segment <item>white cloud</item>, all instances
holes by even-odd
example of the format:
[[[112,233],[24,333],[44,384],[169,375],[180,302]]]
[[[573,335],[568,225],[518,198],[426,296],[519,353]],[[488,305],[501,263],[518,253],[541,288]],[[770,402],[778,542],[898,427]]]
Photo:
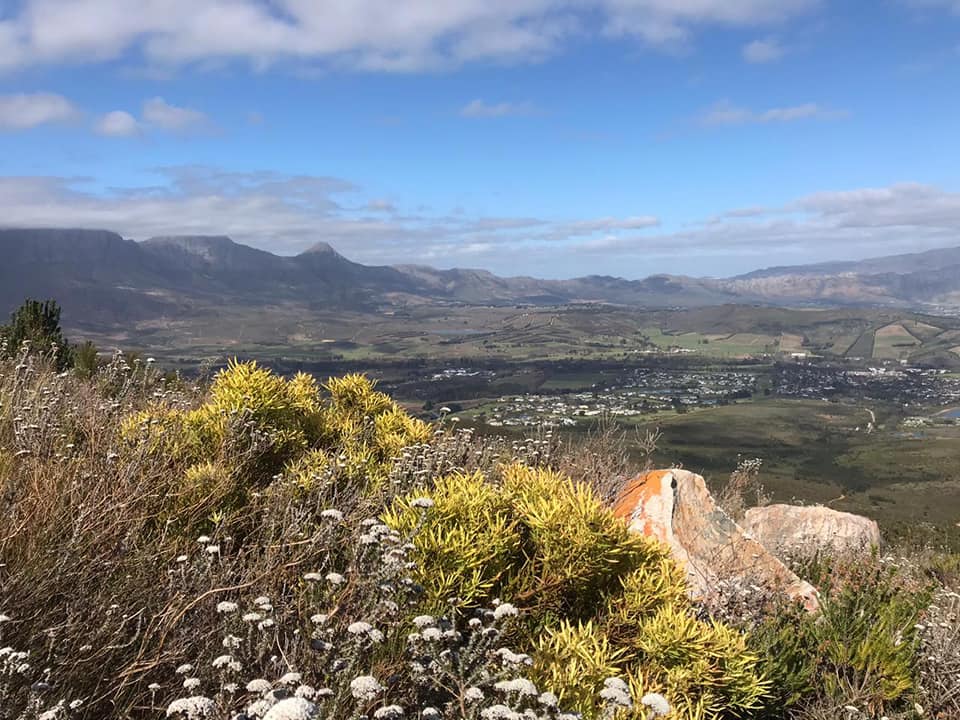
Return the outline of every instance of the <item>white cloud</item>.
[[[748,62],[756,64],[770,63],[780,59],[785,53],[784,47],[774,37],[761,40],[755,40],[745,45],[742,49],[742,57]]]
[[[607,31],[614,34],[636,35],[651,44],[660,45],[687,41],[696,26],[706,24],[748,27],[777,23],[810,9],[818,4],[818,0],[730,0],[726,2],[719,0],[609,0],[600,3],[608,13]]]
[[[69,100],[58,94],[39,92],[5,95],[0,95],[0,130],[25,130],[45,124],[69,121],[79,116],[79,111]]]
[[[172,105],[159,96],[144,102],[141,121],[125,110],[113,110],[96,118],[92,124],[93,131],[103,136],[128,137],[137,135],[148,129],[179,133],[208,130],[214,127],[208,116],[198,110]],[[43,92],[0,95],[0,131],[24,130],[46,124],[68,122],[82,117],[83,113],[74,103],[62,95]]]
[[[18,11],[8,12],[0,22],[0,68],[14,69],[53,63],[85,63],[140,58],[153,65],[175,66],[196,61],[242,59],[260,69],[278,61],[318,62],[362,70],[408,72],[480,61],[532,61],[559,51],[573,39],[600,34],[630,36],[653,46],[689,42],[697,30],[710,25],[748,28],[776,24],[816,7],[818,0],[446,0],[440,4],[433,0],[235,0],[139,0],[133,10],[130,0],[23,0]]]
[[[658,217],[647,215],[634,217],[620,218],[607,217],[590,220],[585,220],[562,224],[557,226],[555,233],[564,237],[577,237],[628,230],[638,230],[656,227],[661,223]]]
[[[781,123],[807,119],[839,119],[849,116],[846,111],[825,108],[815,103],[808,103],[792,106],[776,107],[758,111],[743,107],[725,100],[717,103],[702,114],[699,119],[700,124],[707,126],[721,126],[755,124]]]
[[[52,177],[0,178],[0,216],[5,224],[17,226],[72,226],[109,228],[133,238],[185,233],[231,235],[235,240],[280,253],[299,252],[322,238],[352,258],[369,262],[427,262],[438,258],[454,265],[459,256],[479,257],[481,249],[510,249],[530,245],[548,247],[604,232],[652,227],[657,221],[649,216],[553,221],[540,218],[426,214],[421,211],[405,214],[384,198],[364,197],[362,189],[340,178],[316,176],[292,176],[269,172],[230,172],[202,166],[183,166],[158,169],[158,184],[113,189],[106,195],[73,179]]]
[[[0,216],[8,226],[74,226],[108,228],[137,239],[166,233],[226,234],[241,242],[279,253],[296,253],[323,239],[352,259],[370,264],[423,263],[450,266],[478,265],[504,273],[546,276],[580,275],[601,271],[631,278],[657,271],[720,274],[818,258],[866,257],[957,244],[960,237],[960,192],[915,183],[809,194],[778,206],[733,209],[678,231],[662,230],[655,216],[582,218],[561,220],[530,217],[475,217],[468,213],[444,215],[388,213],[371,216],[370,208],[379,202],[348,181],[323,176],[290,176],[267,172],[234,173],[206,167],[180,167],[161,169],[158,184],[115,189],[106,194],[94,189],[103,183],[52,177],[0,177]]]
[[[813,259],[838,259],[876,256],[957,245],[960,237],[960,193],[918,183],[903,183],[887,187],[813,193],[777,207],[753,207],[725,212],[685,231],[590,240],[577,243],[571,248],[587,254],[615,257],[627,267],[631,258],[642,258],[654,255],[679,262],[694,255],[719,257],[732,266],[741,258],[737,272],[778,263],[809,262]],[[690,272],[679,265],[676,272]]]
[[[534,106],[529,102],[516,103],[504,102],[492,104],[487,103],[481,99],[474,99],[460,110],[460,116],[471,118],[484,118],[531,115],[535,112]]]
[[[156,97],[146,101],[143,106],[143,119],[146,124],[167,131],[183,133],[211,127],[209,119],[204,113],[190,108],[180,107],[168,103],[161,97]]]
[[[141,135],[150,130],[170,132],[184,134],[192,132],[210,130],[214,127],[207,115],[198,110],[172,105],[159,96],[143,102],[141,119],[126,111],[118,110],[109,112],[97,119],[93,126],[94,131],[100,135],[112,137],[131,137]]]
[[[107,113],[97,120],[94,126],[95,132],[101,135],[112,137],[132,137],[141,134],[141,128],[136,118],[126,111],[117,110]]]

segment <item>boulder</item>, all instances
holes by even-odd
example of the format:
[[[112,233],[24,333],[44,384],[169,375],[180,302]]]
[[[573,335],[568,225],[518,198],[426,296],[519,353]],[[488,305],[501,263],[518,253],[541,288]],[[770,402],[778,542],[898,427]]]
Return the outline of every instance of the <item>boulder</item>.
[[[742,528],[776,555],[805,555],[820,552],[836,555],[848,555],[869,552],[872,548],[880,546],[881,541],[879,528],[876,522],[868,518],[850,513],[837,511],[823,506],[794,506],[782,504],[747,509]]]
[[[747,583],[781,591],[801,602],[811,613],[819,608],[819,594],[813,586],[799,578],[758,542],[745,533],[715,502],[701,476],[685,470],[671,469],[643,473],[628,481],[614,506],[614,512],[628,523],[632,530],[657,539],[669,546],[673,557],[686,569],[691,595],[696,598],[709,598],[720,585],[719,581],[737,578]]]

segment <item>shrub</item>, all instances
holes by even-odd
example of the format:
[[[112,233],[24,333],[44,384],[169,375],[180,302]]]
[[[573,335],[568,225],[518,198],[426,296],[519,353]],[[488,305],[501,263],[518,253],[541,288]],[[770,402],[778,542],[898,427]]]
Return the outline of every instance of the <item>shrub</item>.
[[[616,675],[632,678],[636,691],[663,688],[683,718],[739,717],[758,706],[768,687],[758,671],[758,657],[748,649],[742,635],[726,627],[697,619],[687,598],[683,576],[670,559],[665,548],[644,537],[630,533],[588,487],[548,470],[511,464],[490,480],[480,472],[442,477],[431,487],[397,499],[383,515],[385,522],[399,532],[412,534],[418,563],[417,576],[435,607],[455,596],[461,608],[477,607],[497,596],[515,602],[525,610],[525,622],[518,638],[536,656],[533,679],[550,687],[564,701],[590,718],[599,717],[604,708],[598,697],[604,679]],[[425,518],[419,509],[425,506],[432,508]]]
[[[99,364],[99,354],[95,345],[90,341],[86,341],[73,347],[73,363],[76,373],[81,377],[85,379],[91,378],[95,373]]]
[[[820,586],[822,608],[817,616],[809,616],[793,608],[780,607],[751,636],[751,645],[764,659],[765,672],[772,678],[777,697],[771,706],[771,716],[776,717],[781,708],[815,705],[840,714],[846,706],[854,707],[869,717],[888,715],[910,707],[917,700],[919,647],[918,624],[930,600],[930,587],[917,584],[888,560],[875,558],[834,563],[822,558],[812,560],[805,573]]]
[[[310,375],[301,373],[288,381],[253,362],[233,362],[215,376],[207,400],[194,410],[184,410],[161,404],[132,415],[123,424],[122,435],[130,448],[149,451],[158,461],[191,466],[215,461],[252,486],[265,486],[277,474],[287,470],[305,484],[327,465],[337,464],[351,480],[373,485],[385,479],[395,457],[404,447],[429,440],[433,432],[427,424],[410,417],[384,394],[375,391],[373,382],[359,374],[332,379],[322,388]]]
[[[536,647],[533,675],[547,686],[556,690],[561,701],[570,709],[590,716],[598,710],[598,696],[606,679],[619,675],[627,652],[625,648],[613,646],[604,631],[591,621],[573,623],[563,619],[556,627],[548,630],[539,638]]]
[[[23,353],[0,370],[0,718],[156,718],[205,708],[215,720],[303,708],[302,700],[327,717],[417,718],[427,718],[572,720],[569,709],[592,719],[648,720],[669,698],[675,719],[818,720],[852,717],[842,705],[855,704],[861,714],[915,720],[914,700],[932,717],[957,715],[957,596],[942,591],[931,606],[915,569],[876,559],[855,565],[823,564],[800,569],[823,589],[824,612],[815,619],[792,607],[742,602],[735,613],[690,605],[682,573],[662,546],[629,534],[604,506],[605,489],[588,490],[555,469],[566,464],[591,486],[604,474],[602,457],[577,466],[548,434],[522,439],[493,438],[412,421],[362,376],[319,384],[305,375],[285,381],[260,368],[225,369],[217,395],[205,383],[167,382],[150,366],[117,355],[88,379],[55,370],[51,359]],[[937,579],[955,577],[953,559],[926,562]]]
[[[960,595],[942,587],[934,598],[919,628],[920,642],[920,703],[931,717],[938,718],[960,717]]]

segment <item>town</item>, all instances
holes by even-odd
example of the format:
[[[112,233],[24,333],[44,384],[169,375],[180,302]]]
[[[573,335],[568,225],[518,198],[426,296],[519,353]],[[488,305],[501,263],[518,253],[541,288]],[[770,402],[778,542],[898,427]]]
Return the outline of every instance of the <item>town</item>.
[[[747,365],[739,369],[681,369],[634,367],[616,373],[606,370],[597,373],[593,382],[561,389],[548,382],[528,392],[506,394],[474,403],[465,409],[457,402],[448,402],[463,419],[492,427],[572,427],[593,422],[602,417],[628,423],[650,420],[662,415],[772,398],[842,402],[881,402],[901,407],[904,415],[927,416],[950,420],[960,415],[951,406],[960,405],[960,375],[942,370],[907,367],[853,367],[807,361],[801,362],[782,362],[767,366]],[[497,372],[468,368],[456,368],[432,375],[437,380],[484,379],[496,387]],[[455,392],[454,387],[447,386],[447,392]]]

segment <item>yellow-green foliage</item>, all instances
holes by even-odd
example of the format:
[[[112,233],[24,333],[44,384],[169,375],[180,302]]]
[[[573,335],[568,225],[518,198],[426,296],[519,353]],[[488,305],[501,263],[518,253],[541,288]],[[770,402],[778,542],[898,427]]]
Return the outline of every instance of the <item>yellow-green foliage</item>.
[[[399,498],[383,516],[387,524],[405,534],[415,533],[414,542],[421,556],[429,559],[421,565],[420,572],[430,600],[440,608],[449,597],[461,598],[466,605],[477,604],[497,594],[517,567],[522,564],[522,534],[509,499],[500,488],[486,482],[480,473],[471,475],[455,474],[439,478],[429,494],[435,505],[426,515],[412,504],[415,497]]]
[[[305,491],[309,491],[318,485],[331,469],[332,465],[329,455],[325,450],[317,448],[309,451],[288,464],[287,474],[294,482],[298,486]]]
[[[722,717],[758,707],[768,684],[758,680],[758,657],[748,650],[744,635],[720,623],[703,621],[692,615],[689,608],[678,605],[664,605],[653,615],[638,624],[632,645],[639,653],[648,678],[668,689],[683,717],[698,718]]]
[[[571,482],[568,478],[549,470],[513,465],[503,470],[502,487],[522,525],[526,546],[524,571],[518,579],[516,592],[536,595],[541,606],[580,616],[591,613],[602,599],[619,588],[622,576],[662,556],[662,550],[642,537],[629,532],[626,525],[613,515],[589,486]]]
[[[216,438],[214,433],[199,421],[195,414],[158,406],[130,415],[121,422],[121,437],[132,447],[146,452],[151,455],[173,459],[189,459],[198,460],[205,455],[214,455]]]
[[[604,680],[621,675],[627,652],[625,648],[613,647],[607,635],[591,621],[574,623],[564,620],[555,628],[545,631],[536,644],[534,675],[542,685],[559,691],[564,708],[589,715],[595,710],[599,692],[603,687]]]
[[[682,571],[668,555],[663,554],[622,577],[620,591],[611,597],[609,607],[610,612],[608,622],[609,632],[615,635],[623,643],[635,641],[635,630],[638,625],[664,606],[683,606],[687,601],[685,579]]]
[[[468,475],[456,474],[440,478],[428,495],[435,505],[424,519],[413,504],[414,496],[398,499],[384,516],[388,524],[406,534],[420,528],[413,541],[426,560],[422,580],[431,598],[440,605],[453,595],[469,606],[499,595],[509,596],[527,606],[536,605],[541,613],[589,615],[606,595],[619,590],[622,577],[634,569],[663,558],[663,550],[643,537],[629,533],[625,525],[610,513],[591,489],[548,470],[515,465],[505,468],[498,484],[489,483],[481,474]]]
[[[504,468],[495,481],[478,474],[441,477],[427,496],[435,503],[428,511],[419,508],[415,494],[396,500],[384,515],[385,522],[401,532],[412,534],[418,553],[420,581],[436,606],[455,596],[465,606],[476,606],[496,596],[520,605],[525,612],[528,643],[536,647],[534,679],[558,693],[567,705],[591,717],[598,717],[597,696],[604,679],[616,674],[630,679],[636,692],[665,691],[682,719],[737,718],[757,706],[768,685],[759,675],[757,656],[747,649],[743,636],[725,626],[698,620],[689,604],[683,575],[662,545],[630,532],[589,488],[552,471],[515,465]]]
[[[173,504],[170,519],[180,526],[188,526],[192,521],[203,520],[211,506],[226,509],[241,505],[245,496],[243,482],[228,468],[218,462],[203,461],[187,468],[176,490],[176,500]]]
[[[195,477],[183,479],[187,486],[194,486],[203,463],[214,462],[246,482],[267,482],[277,473],[286,471],[302,488],[309,490],[326,469],[334,465],[342,477],[373,485],[386,476],[397,453],[408,445],[425,442],[432,436],[430,426],[409,416],[386,395],[375,390],[373,382],[359,374],[331,379],[322,387],[311,376],[301,373],[288,381],[253,362],[233,362],[215,376],[207,401],[194,410],[186,411],[159,406],[126,418],[120,432],[128,446],[191,468]]]
[[[411,417],[395,404],[389,396],[375,390],[372,382],[365,375],[351,374],[338,378],[331,378],[324,386],[330,396],[330,401],[321,411],[321,434],[325,447],[340,447],[343,457],[337,459],[353,474],[364,474],[379,479],[383,477],[389,461],[408,445],[428,442],[432,431],[428,424]]]

